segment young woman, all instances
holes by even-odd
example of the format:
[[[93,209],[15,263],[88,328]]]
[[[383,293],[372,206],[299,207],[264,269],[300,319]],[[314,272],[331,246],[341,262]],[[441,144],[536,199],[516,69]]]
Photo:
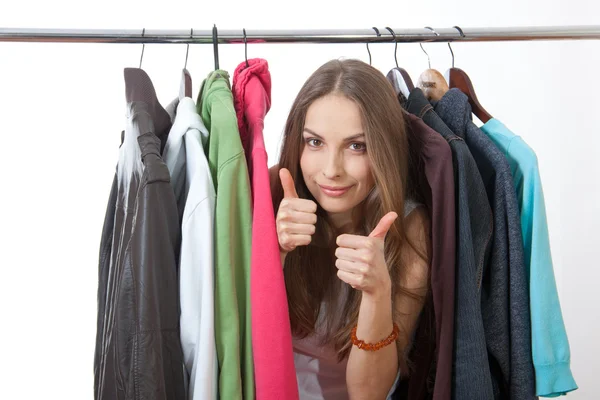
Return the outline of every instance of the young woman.
[[[415,190],[408,141],[402,109],[390,84],[378,70],[358,60],[334,60],[325,64],[312,74],[299,92],[287,120],[279,164],[272,171],[272,189],[278,234],[294,340],[294,356],[301,399],[386,399],[391,395],[400,377],[409,373],[407,353],[428,288],[429,218],[424,207],[415,201]]]

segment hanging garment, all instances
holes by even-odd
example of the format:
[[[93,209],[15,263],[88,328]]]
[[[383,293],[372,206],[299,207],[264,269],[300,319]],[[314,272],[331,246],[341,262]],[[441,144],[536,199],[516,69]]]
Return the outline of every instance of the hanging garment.
[[[482,313],[493,378],[501,397],[515,400],[524,399],[531,399],[535,397],[535,387],[531,348],[531,328],[529,302],[529,293],[524,262],[520,220],[518,206],[509,165],[503,155],[492,142],[472,121],[471,107],[466,96],[458,89],[450,89],[435,106],[435,110],[453,132],[464,139],[475,160],[487,191],[487,196],[494,214],[494,230],[490,260],[482,278]]]
[[[565,394],[578,388],[570,369],[570,347],[563,319],[555,281],[549,240],[544,198],[536,155],[521,137],[516,135],[497,119],[491,119],[481,128],[504,154],[510,166],[519,207],[527,273],[529,281],[532,339],[532,353],[535,372],[536,392],[537,396],[554,397]]]
[[[208,132],[196,110],[195,102],[190,98],[184,97],[172,103],[171,107],[175,110],[174,121],[164,149],[163,156],[171,175],[171,181],[179,209],[181,225],[181,248],[179,266],[180,273],[179,282],[181,315],[180,320],[181,341],[185,366],[189,379],[188,400],[209,400],[217,398],[218,371],[214,324],[214,220],[215,192],[204,148],[208,140]]]
[[[444,282],[440,282],[442,271],[440,266],[444,264],[446,255],[453,261],[455,239],[454,200],[454,184],[450,149],[445,140],[424,124],[421,119],[406,113],[405,122],[410,145],[416,154],[413,166],[420,165],[417,169],[423,171],[417,179],[421,179],[420,186],[424,189],[423,198],[431,216],[432,256],[430,261],[431,271],[431,292],[445,293]],[[436,369],[436,339],[435,296],[429,293],[420,316],[409,355],[411,369],[409,379],[402,381],[394,398],[407,398],[413,400],[431,398],[434,388],[432,383],[435,379]],[[444,325],[449,322],[444,320]]]
[[[215,335],[219,368],[219,398],[235,400],[241,399],[250,400],[254,399],[254,376],[251,334],[250,293],[250,267],[252,228],[250,186],[246,160],[240,138],[228,73],[222,69],[210,73],[203,83],[197,103],[197,109],[210,133],[207,148],[207,156],[216,193],[214,241],[215,245]]]
[[[257,400],[291,400],[298,399],[298,391],[292,349],[292,340],[285,284],[279,251],[279,247],[269,179],[268,162],[263,135],[264,119],[271,105],[271,78],[266,59],[250,59],[247,68],[245,60],[235,70],[233,82],[234,98],[240,135],[245,149],[251,178],[253,211],[252,222],[251,288],[252,322],[252,339],[255,375],[256,395]]]
[[[455,290],[454,357],[451,365],[452,371],[452,398],[486,398],[492,398],[492,387],[484,338],[483,321],[474,319],[473,315],[480,315],[480,296],[477,281],[470,277],[479,276],[477,268],[484,266],[483,262],[490,238],[492,216],[481,179],[473,162],[473,173],[466,172],[469,161],[469,152],[460,151],[467,148],[456,136],[444,138],[430,128],[418,117],[410,114],[410,119],[419,123],[413,123],[414,131],[428,131],[448,145],[454,157],[453,166],[445,169],[454,175],[451,179],[445,178],[448,182],[452,183],[457,204],[456,208],[455,235],[460,239],[456,246],[456,259],[460,268],[456,270]],[[409,399],[421,399],[424,395],[409,391]],[[436,360],[422,357],[421,362],[425,366]],[[448,392],[437,392],[441,398],[448,398]],[[458,363],[456,357],[461,355],[467,359]],[[423,353],[423,349],[417,349],[416,355]],[[461,390],[463,382],[469,390]],[[414,374],[409,383],[413,386]]]
[[[180,238],[176,203],[170,183],[169,171],[160,156],[162,143],[166,138],[169,127],[169,118],[158,102],[150,80],[143,70],[137,69],[125,69],[125,76],[128,104],[127,124],[119,154],[116,179],[109,203],[102,239],[107,239],[112,219],[112,244],[102,242],[101,247],[99,293],[99,321],[104,320],[97,334],[97,350],[95,366],[95,398],[109,400],[158,399],[185,399],[181,346],[179,336],[179,314],[177,280],[177,265]],[[110,247],[110,261],[105,257]]]
[[[417,125],[414,133],[424,137],[424,142],[429,142],[436,146],[443,147],[446,159],[440,159],[438,154],[434,158],[425,154],[427,181],[431,191],[431,197],[429,207],[431,211],[432,234],[431,284],[433,299],[433,305],[435,318],[436,360],[435,384],[432,399],[439,400],[449,399],[451,392],[452,364],[454,329],[455,289],[455,265],[456,251],[455,190],[454,179],[452,175],[452,160],[449,148],[439,136],[430,130],[423,129],[422,124],[412,117],[413,125]],[[402,78],[398,69],[393,69],[388,73],[387,78],[393,85],[400,100],[400,104],[411,112],[406,106],[406,101],[400,89]]]
[[[492,213],[487,197],[482,179],[475,162],[464,140],[453,133],[435,112],[421,89],[416,88],[410,93],[406,106],[407,110],[423,120],[426,124],[440,134],[448,143],[452,153],[456,201],[456,237],[460,239],[456,245],[456,312],[452,314],[455,321],[454,328],[457,336],[453,337],[455,345],[453,357],[442,365],[440,360],[437,366],[438,370],[450,371],[452,379],[453,397],[448,391],[440,392],[440,399],[454,398],[459,399],[492,398],[492,387],[481,308],[480,278],[472,278],[482,276],[486,257],[490,250],[492,229]],[[438,388],[437,378],[434,388]]]

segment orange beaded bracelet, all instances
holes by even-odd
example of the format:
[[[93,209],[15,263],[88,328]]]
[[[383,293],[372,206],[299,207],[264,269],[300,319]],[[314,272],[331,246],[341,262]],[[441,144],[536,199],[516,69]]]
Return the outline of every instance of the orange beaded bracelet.
[[[356,335],[357,330],[357,326],[354,327],[351,332],[351,339],[352,343],[360,349],[368,351],[376,351],[393,343],[397,338],[399,333],[399,329],[398,325],[394,322],[392,333],[385,339],[374,344],[367,343],[362,340],[358,339]]]

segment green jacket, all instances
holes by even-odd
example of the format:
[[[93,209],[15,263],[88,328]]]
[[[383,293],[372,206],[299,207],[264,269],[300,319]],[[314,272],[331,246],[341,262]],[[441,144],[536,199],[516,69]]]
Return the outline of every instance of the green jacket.
[[[222,69],[210,73],[203,83],[197,103],[198,112],[209,131],[209,139],[206,147],[208,161],[216,191],[215,218],[214,222],[215,264],[215,335],[219,368],[219,398],[231,400],[243,399],[250,400],[254,399],[254,378],[251,333],[250,294],[250,271],[252,216],[251,209],[251,192],[246,159],[240,138],[228,73]]]

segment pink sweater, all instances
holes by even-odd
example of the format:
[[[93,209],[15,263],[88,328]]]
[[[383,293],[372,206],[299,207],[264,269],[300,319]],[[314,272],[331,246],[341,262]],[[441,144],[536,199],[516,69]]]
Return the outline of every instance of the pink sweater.
[[[245,60],[235,70],[233,81],[234,102],[237,115],[240,134],[247,158],[252,190],[253,210],[251,268],[250,284],[251,298],[252,339],[255,374],[256,400],[297,400],[299,396],[293,357],[292,340],[283,271],[280,259],[274,212],[272,203],[267,158],[263,137],[264,117],[270,108],[271,96],[271,80],[267,61],[262,59],[251,59],[247,68]]]

